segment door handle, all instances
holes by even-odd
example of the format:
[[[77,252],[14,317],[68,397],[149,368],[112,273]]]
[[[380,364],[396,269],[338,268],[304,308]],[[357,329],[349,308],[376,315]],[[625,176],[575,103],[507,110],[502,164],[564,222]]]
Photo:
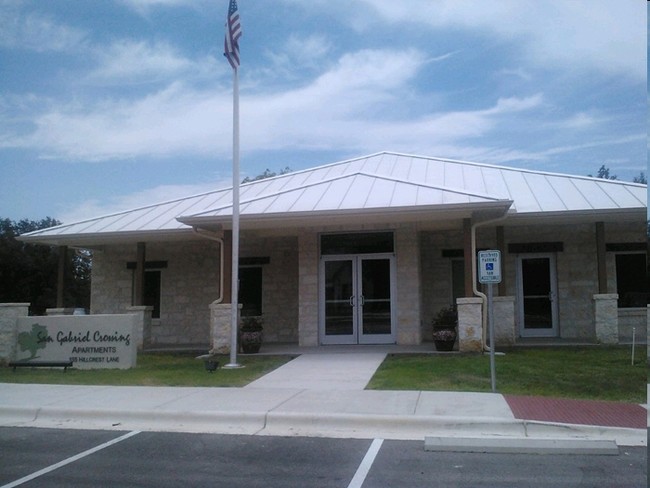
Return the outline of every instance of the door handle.
[[[360,306],[364,306],[365,302],[365,296],[361,295],[360,298]]]
[[[354,298],[355,298],[354,296],[350,296],[349,301],[349,305],[352,307],[354,307]]]

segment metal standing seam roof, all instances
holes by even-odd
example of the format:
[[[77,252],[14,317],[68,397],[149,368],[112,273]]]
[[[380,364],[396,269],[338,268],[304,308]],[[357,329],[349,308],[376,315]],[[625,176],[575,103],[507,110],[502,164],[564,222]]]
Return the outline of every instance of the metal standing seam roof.
[[[555,213],[624,211],[647,208],[647,185],[587,177],[541,172],[470,162],[385,152],[375,154],[243,184],[240,188],[240,213],[243,218],[302,215],[312,213],[362,213],[380,209],[398,211],[416,210],[422,208],[469,206],[500,203],[510,208],[509,213],[518,217]],[[48,242],[58,238],[116,236],[134,233],[164,233],[187,232],[189,223],[211,220],[224,221],[232,216],[232,188],[227,188],[33,232],[20,237],[25,241]]]

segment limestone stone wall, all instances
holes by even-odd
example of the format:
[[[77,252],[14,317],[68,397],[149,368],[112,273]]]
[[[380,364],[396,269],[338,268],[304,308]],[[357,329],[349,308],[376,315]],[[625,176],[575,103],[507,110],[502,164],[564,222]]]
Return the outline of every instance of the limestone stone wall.
[[[422,334],[424,340],[432,341],[432,331],[431,322],[439,310],[455,305],[452,298],[452,258],[442,256],[443,250],[462,250],[464,245],[462,229],[450,229],[452,230],[424,231],[420,233],[421,291],[421,312]],[[495,247],[496,235],[493,230],[480,228],[477,231],[477,241],[482,248]]]
[[[161,296],[160,319],[153,319],[151,329],[150,344],[210,344],[210,319],[209,306],[218,296],[219,247],[217,242],[202,239],[193,241],[154,243],[148,243],[146,247],[146,261],[166,261],[168,267],[161,269]],[[126,313],[132,304],[133,284],[133,270],[127,268],[127,262],[136,260],[136,243],[132,245],[106,246],[102,252],[94,252],[93,259],[91,297],[91,314]]]
[[[299,244],[299,344],[302,346],[315,346],[319,344],[318,317],[319,310],[318,305],[319,296],[318,293],[318,276],[319,256],[318,233],[309,229],[303,229],[298,238]]]
[[[299,293],[298,254],[298,238],[294,236],[268,236],[243,233],[240,240],[240,254],[241,258],[264,257],[270,258],[268,264],[262,265],[262,305],[264,325],[264,340],[271,342],[298,342],[298,297]]]
[[[28,317],[29,303],[2,303],[0,306],[0,364],[8,362],[15,358],[17,337],[17,317]]]
[[[394,234],[397,274],[396,278],[397,298],[396,302],[397,312],[397,344],[420,344],[422,340],[422,333],[420,307],[421,303],[420,296],[420,255],[418,234],[414,227],[406,226],[397,229]]]
[[[563,242],[563,251],[556,253],[556,265],[558,288],[559,333],[562,338],[585,340],[596,340],[592,298],[598,291],[595,224],[540,224],[530,225],[505,226],[504,233],[506,248],[502,256],[502,273],[506,288],[506,296],[517,297],[517,255],[508,252],[507,245],[513,243]],[[442,257],[443,249],[463,249],[463,234],[461,229],[429,230],[420,232],[421,280],[421,316],[424,340],[431,340],[430,320],[441,309],[452,305],[451,270],[451,259]],[[644,223],[605,223],[605,242],[644,242]],[[477,249],[494,248],[496,244],[496,233],[494,227],[477,228]],[[607,252],[608,293],[616,293],[615,254]],[[514,307],[515,321],[513,335],[515,339],[520,335],[517,326],[518,304],[515,299]],[[505,337],[506,331],[501,331],[500,336]]]

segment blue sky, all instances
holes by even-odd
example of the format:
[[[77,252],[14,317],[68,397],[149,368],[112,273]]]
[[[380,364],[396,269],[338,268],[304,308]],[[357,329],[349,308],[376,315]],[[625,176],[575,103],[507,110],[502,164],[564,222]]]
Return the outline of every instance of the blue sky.
[[[386,150],[581,175],[594,174],[603,163],[620,179],[629,180],[647,168],[647,10],[642,0],[238,0],[244,34],[241,40],[241,177],[288,166],[295,170]],[[0,0],[0,217],[13,219],[54,217],[66,223],[226,186],[231,182],[232,70],[222,54],[227,0]]]

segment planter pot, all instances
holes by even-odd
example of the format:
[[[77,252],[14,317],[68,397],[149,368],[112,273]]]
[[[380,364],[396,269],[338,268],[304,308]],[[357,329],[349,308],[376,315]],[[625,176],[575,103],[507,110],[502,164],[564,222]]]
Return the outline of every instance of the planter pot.
[[[241,331],[240,334],[240,342],[241,348],[243,353],[247,354],[258,353],[260,349],[262,342],[262,331]]]
[[[452,351],[455,343],[455,339],[454,341],[446,340],[434,340],[434,343],[436,347],[436,350],[441,351]]]

